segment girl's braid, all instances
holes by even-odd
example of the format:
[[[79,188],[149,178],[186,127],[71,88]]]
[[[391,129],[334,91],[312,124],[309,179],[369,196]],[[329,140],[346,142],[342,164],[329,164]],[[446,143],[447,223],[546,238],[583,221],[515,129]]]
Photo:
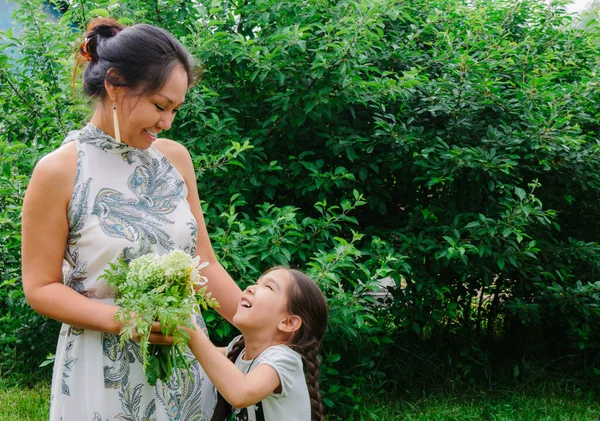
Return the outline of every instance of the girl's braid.
[[[229,419],[232,413],[232,407],[218,391],[217,402],[212,416],[211,421],[223,421]],[[242,335],[239,340],[234,343],[230,351],[227,356],[234,364],[242,351],[245,347],[245,341]]]
[[[315,341],[307,347],[303,348],[301,353],[303,357],[306,368],[306,377],[309,394],[311,405],[311,421],[324,421],[324,409],[321,396],[319,392],[319,383],[318,379],[320,374],[320,361],[318,356],[319,348],[319,342]]]

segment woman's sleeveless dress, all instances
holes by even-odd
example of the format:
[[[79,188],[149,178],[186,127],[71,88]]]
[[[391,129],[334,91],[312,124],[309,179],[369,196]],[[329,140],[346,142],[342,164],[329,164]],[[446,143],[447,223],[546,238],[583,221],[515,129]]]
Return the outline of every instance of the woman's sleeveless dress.
[[[123,256],[129,260],[151,252],[163,254],[178,247],[193,255],[196,249],[197,225],[187,201],[187,187],[182,177],[170,162],[153,146],[144,151],[118,142],[91,124],[79,131],[71,132],[64,143],[77,142],[78,160],[76,181],[68,212],[69,232],[63,267],[64,283],[87,298],[105,303],[114,303],[114,292],[100,276],[110,263]],[[149,386],[140,359],[138,343],[131,341],[121,348],[118,335],[81,329],[64,324],[60,333],[54,365],[50,415],[50,421],[171,421],[210,420],[217,392],[196,360],[191,366],[192,380],[186,370],[180,370],[181,385],[175,374],[167,385],[159,380],[156,386]],[[205,328],[202,318],[198,316],[199,325]]]

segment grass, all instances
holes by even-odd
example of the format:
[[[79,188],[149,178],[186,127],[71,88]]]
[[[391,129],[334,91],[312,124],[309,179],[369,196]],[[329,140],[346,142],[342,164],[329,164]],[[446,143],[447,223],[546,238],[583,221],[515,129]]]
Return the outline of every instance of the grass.
[[[442,421],[590,421],[599,421],[600,411],[600,404],[595,399],[592,393],[561,394],[538,392],[532,389],[529,393],[523,394],[508,392],[497,394],[486,394],[458,396],[427,395],[420,399],[413,399],[399,402],[381,403],[379,408],[373,409],[369,419],[376,421],[425,421],[429,420]]]
[[[41,383],[30,389],[26,388],[0,388],[0,421],[48,421],[49,406],[50,388],[47,383]]]
[[[545,384],[531,386],[527,392],[508,391],[483,393],[469,393],[462,395],[427,394],[419,398],[414,397],[402,400],[376,401],[365,410],[363,420],[384,421],[530,421],[598,421],[600,414],[600,404],[592,392],[572,391],[551,387]],[[48,384],[42,382],[31,389],[23,388],[0,388],[0,421],[47,421],[50,391]]]

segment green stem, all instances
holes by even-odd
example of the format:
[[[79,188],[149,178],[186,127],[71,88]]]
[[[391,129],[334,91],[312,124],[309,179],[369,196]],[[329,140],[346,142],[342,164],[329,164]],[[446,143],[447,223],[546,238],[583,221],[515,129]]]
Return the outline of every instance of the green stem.
[[[181,388],[182,383],[178,369],[177,364],[177,356],[176,352],[172,349],[178,350],[178,346],[175,345],[170,347],[171,348],[169,352],[169,354],[172,360],[173,364],[173,368],[176,374],[177,379],[180,386]]]
[[[181,351],[178,345],[176,345],[174,346],[185,367],[190,379],[191,379],[192,383],[194,383],[194,378],[192,375],[189,365],[185,356]]]

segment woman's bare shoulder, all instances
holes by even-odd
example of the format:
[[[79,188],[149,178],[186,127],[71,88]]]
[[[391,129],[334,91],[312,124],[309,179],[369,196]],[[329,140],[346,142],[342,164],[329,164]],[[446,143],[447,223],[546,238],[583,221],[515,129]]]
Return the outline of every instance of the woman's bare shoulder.
[[[193,167],[190,154],[185,146],[175,141],[164,138],[155,140],[154,145],[177,169],[184,177],[193,176],[194,173],[190,174],[190,169],[193,173]]]
[[[37,183],[47,187],[54,191],[59,191],[63,189],[67,191],[74,186],[76,176],[77,164],[77,145],[73,142],[62,146],[54,151],[43,157],[36,165],[31,178],[31,183]]]
[[[164,155],[170,160],[186,160],[191,158],[189,152],[185,146],[175,141],[168,139],[164,138],[160,138],[154,142],[154,146]]]

